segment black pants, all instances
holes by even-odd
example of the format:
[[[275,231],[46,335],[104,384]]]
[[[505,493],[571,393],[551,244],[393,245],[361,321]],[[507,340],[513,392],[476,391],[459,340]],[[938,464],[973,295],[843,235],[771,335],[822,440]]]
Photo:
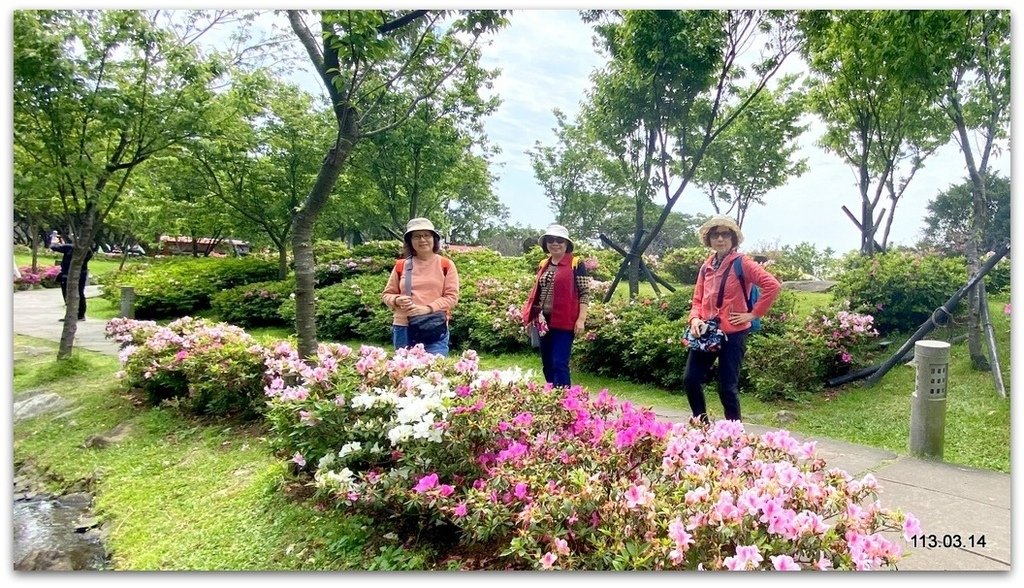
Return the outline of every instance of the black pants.
[[[78,289],[79,297],[79,302],[77,318],[80,320],[85,318],[86,312],[86,298],[85,294],[86,276],[82,276],[79,281]],[[58,280],[61,288],[62,296],[66,305],[67,299],[67,276],[61,276]]]
[[[750,331],[747,330],[727,335],[727,339],[718,352],[706,352],[690,350],[688,354],[684,378],[684,386],[689,404],[694,417],[698,417],[703,422],[708,422],[705,397],[703,391],[703,384],[709,369],[718,358],[719,364],[718,393],[727,420],[741,420],[741,415],[738,388],[741,364],[745,351],[747,337]]]

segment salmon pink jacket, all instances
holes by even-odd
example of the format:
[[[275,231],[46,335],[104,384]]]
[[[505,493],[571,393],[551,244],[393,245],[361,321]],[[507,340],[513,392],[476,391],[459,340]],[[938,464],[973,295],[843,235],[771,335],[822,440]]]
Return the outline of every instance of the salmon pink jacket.
[[[690,319],[699,318],[705,321],[718,317],[719,327],[727,334],[743,331],[751,326],[750,322],[733,325],[729,323],[728,317],[731,312],[747,312],[746,298],[749,293],[742,291],[739,279],[735,275],[733,265],[736,258],[741,256],[744,278],[748,291],[754,285],[760,286],[761,293],[751,312],[758,317],[762,317],[768,311],[781,290],[781,284],[778,279],[753,260],[734,250],[723,259],[723,261],[716,271],[712,269],[713,253],[708,257],[699,271],[693,295]],[[729,268],[721,309],[717,307],[717,301],[719,286],[727,268]]]

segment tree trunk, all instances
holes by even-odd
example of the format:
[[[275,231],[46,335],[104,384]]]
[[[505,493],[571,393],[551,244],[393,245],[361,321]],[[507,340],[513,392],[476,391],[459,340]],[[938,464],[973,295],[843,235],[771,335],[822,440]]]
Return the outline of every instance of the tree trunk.
[[[34,273],[38,273],[38,240],[37,236],[38,232],[37,222],[33,221],[29,225],[29,234],[28,234],[31,253],[31,268]]]
[[[288,262],[286,242],[275,243],[278,249],[279,263],[279,279],[282,280],[286,279],[288,270]]]
[[[315,358],[318,346],[316,332],[314,299],[315,293],[314,259],[312,245],[314,224],[321,210],[326,204],[348,156],[351,152],[358,137],[354,123],[342,129],[336,146],[330,150],[321,167],[314,185],[304,204],[293,218],[290,231],[292,235],[292,244],[296,283],[295,289],[296,311],[295,325],[298,342],[298,354],[304,361]]]
[[[74,248],[72,252],[71,262],[66,287],[66,303],[63,327],[57,355],[57,360],[64,360],[70,358],[72,354],[77,326],[79,299],[78,291],[82,268],[95,236],[95,219],[97,212],[94,206],[90,206],[84,215],[78,232],[73,239]]]

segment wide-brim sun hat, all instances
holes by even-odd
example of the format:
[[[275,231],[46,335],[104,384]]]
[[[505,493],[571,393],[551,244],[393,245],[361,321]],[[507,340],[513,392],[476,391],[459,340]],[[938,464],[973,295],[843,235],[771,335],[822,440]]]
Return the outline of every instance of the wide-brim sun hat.
[[[574,244],[570,238],[567,228],[559,224],[550,224],[545,231],[545,232],[538,240],[538,242],[545,253],[547,253],[546,237],[559,237],[565,239],[568,243],[566,249],[567,252],[571,252],[574,248]]]
[[[434,235],[435,239],[440,240],[441,236],[436,230],[433,224],[429,219],[421,217],[409,219],[403,239],[410,241],[410,234],[415,231],[429,230]]]
[[[703,224],[700,227],[697,232],[701,244],[708,245],[707,234],[713,227],[723,227],[732,231],[736,236],[736,246],[742,243],[744,237],[740,228],[734,219],[726,215],[714,215]]]

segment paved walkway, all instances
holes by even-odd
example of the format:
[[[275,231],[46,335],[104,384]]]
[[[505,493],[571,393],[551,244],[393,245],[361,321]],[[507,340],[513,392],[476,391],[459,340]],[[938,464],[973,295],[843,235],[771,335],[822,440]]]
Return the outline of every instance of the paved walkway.
[[[924,532],[935,536],[937,546],[932,548],[909,545],[899,537],[908,556],[900,566],[901,570],[932,571],[1009,571],[1011,562],[1011,476],[1006,474],[917,459],[883,450],[824,438],[816,438],[819,452],[829,465],[842,468],[857,477],[871,471],[880,482],[879,500],[884,507],[900,508],[920,518]],[[63,306],[59,289],[45,289],[14,293],[13,333],[57,341],[61,334]],[[118,346],[104,337],[104,321],[91,319],[77,323],[76,346],[104,353],[116,354]],[[672,420],[688,418],[688,412],[656,407],[657,414]],[[770,428],[746,423],[746,430],[760,433]],[[98,286],[89,286],[86,297],[98,296]],[[970,546],[971,537],[976,544],[983,535],[985,545]]]

